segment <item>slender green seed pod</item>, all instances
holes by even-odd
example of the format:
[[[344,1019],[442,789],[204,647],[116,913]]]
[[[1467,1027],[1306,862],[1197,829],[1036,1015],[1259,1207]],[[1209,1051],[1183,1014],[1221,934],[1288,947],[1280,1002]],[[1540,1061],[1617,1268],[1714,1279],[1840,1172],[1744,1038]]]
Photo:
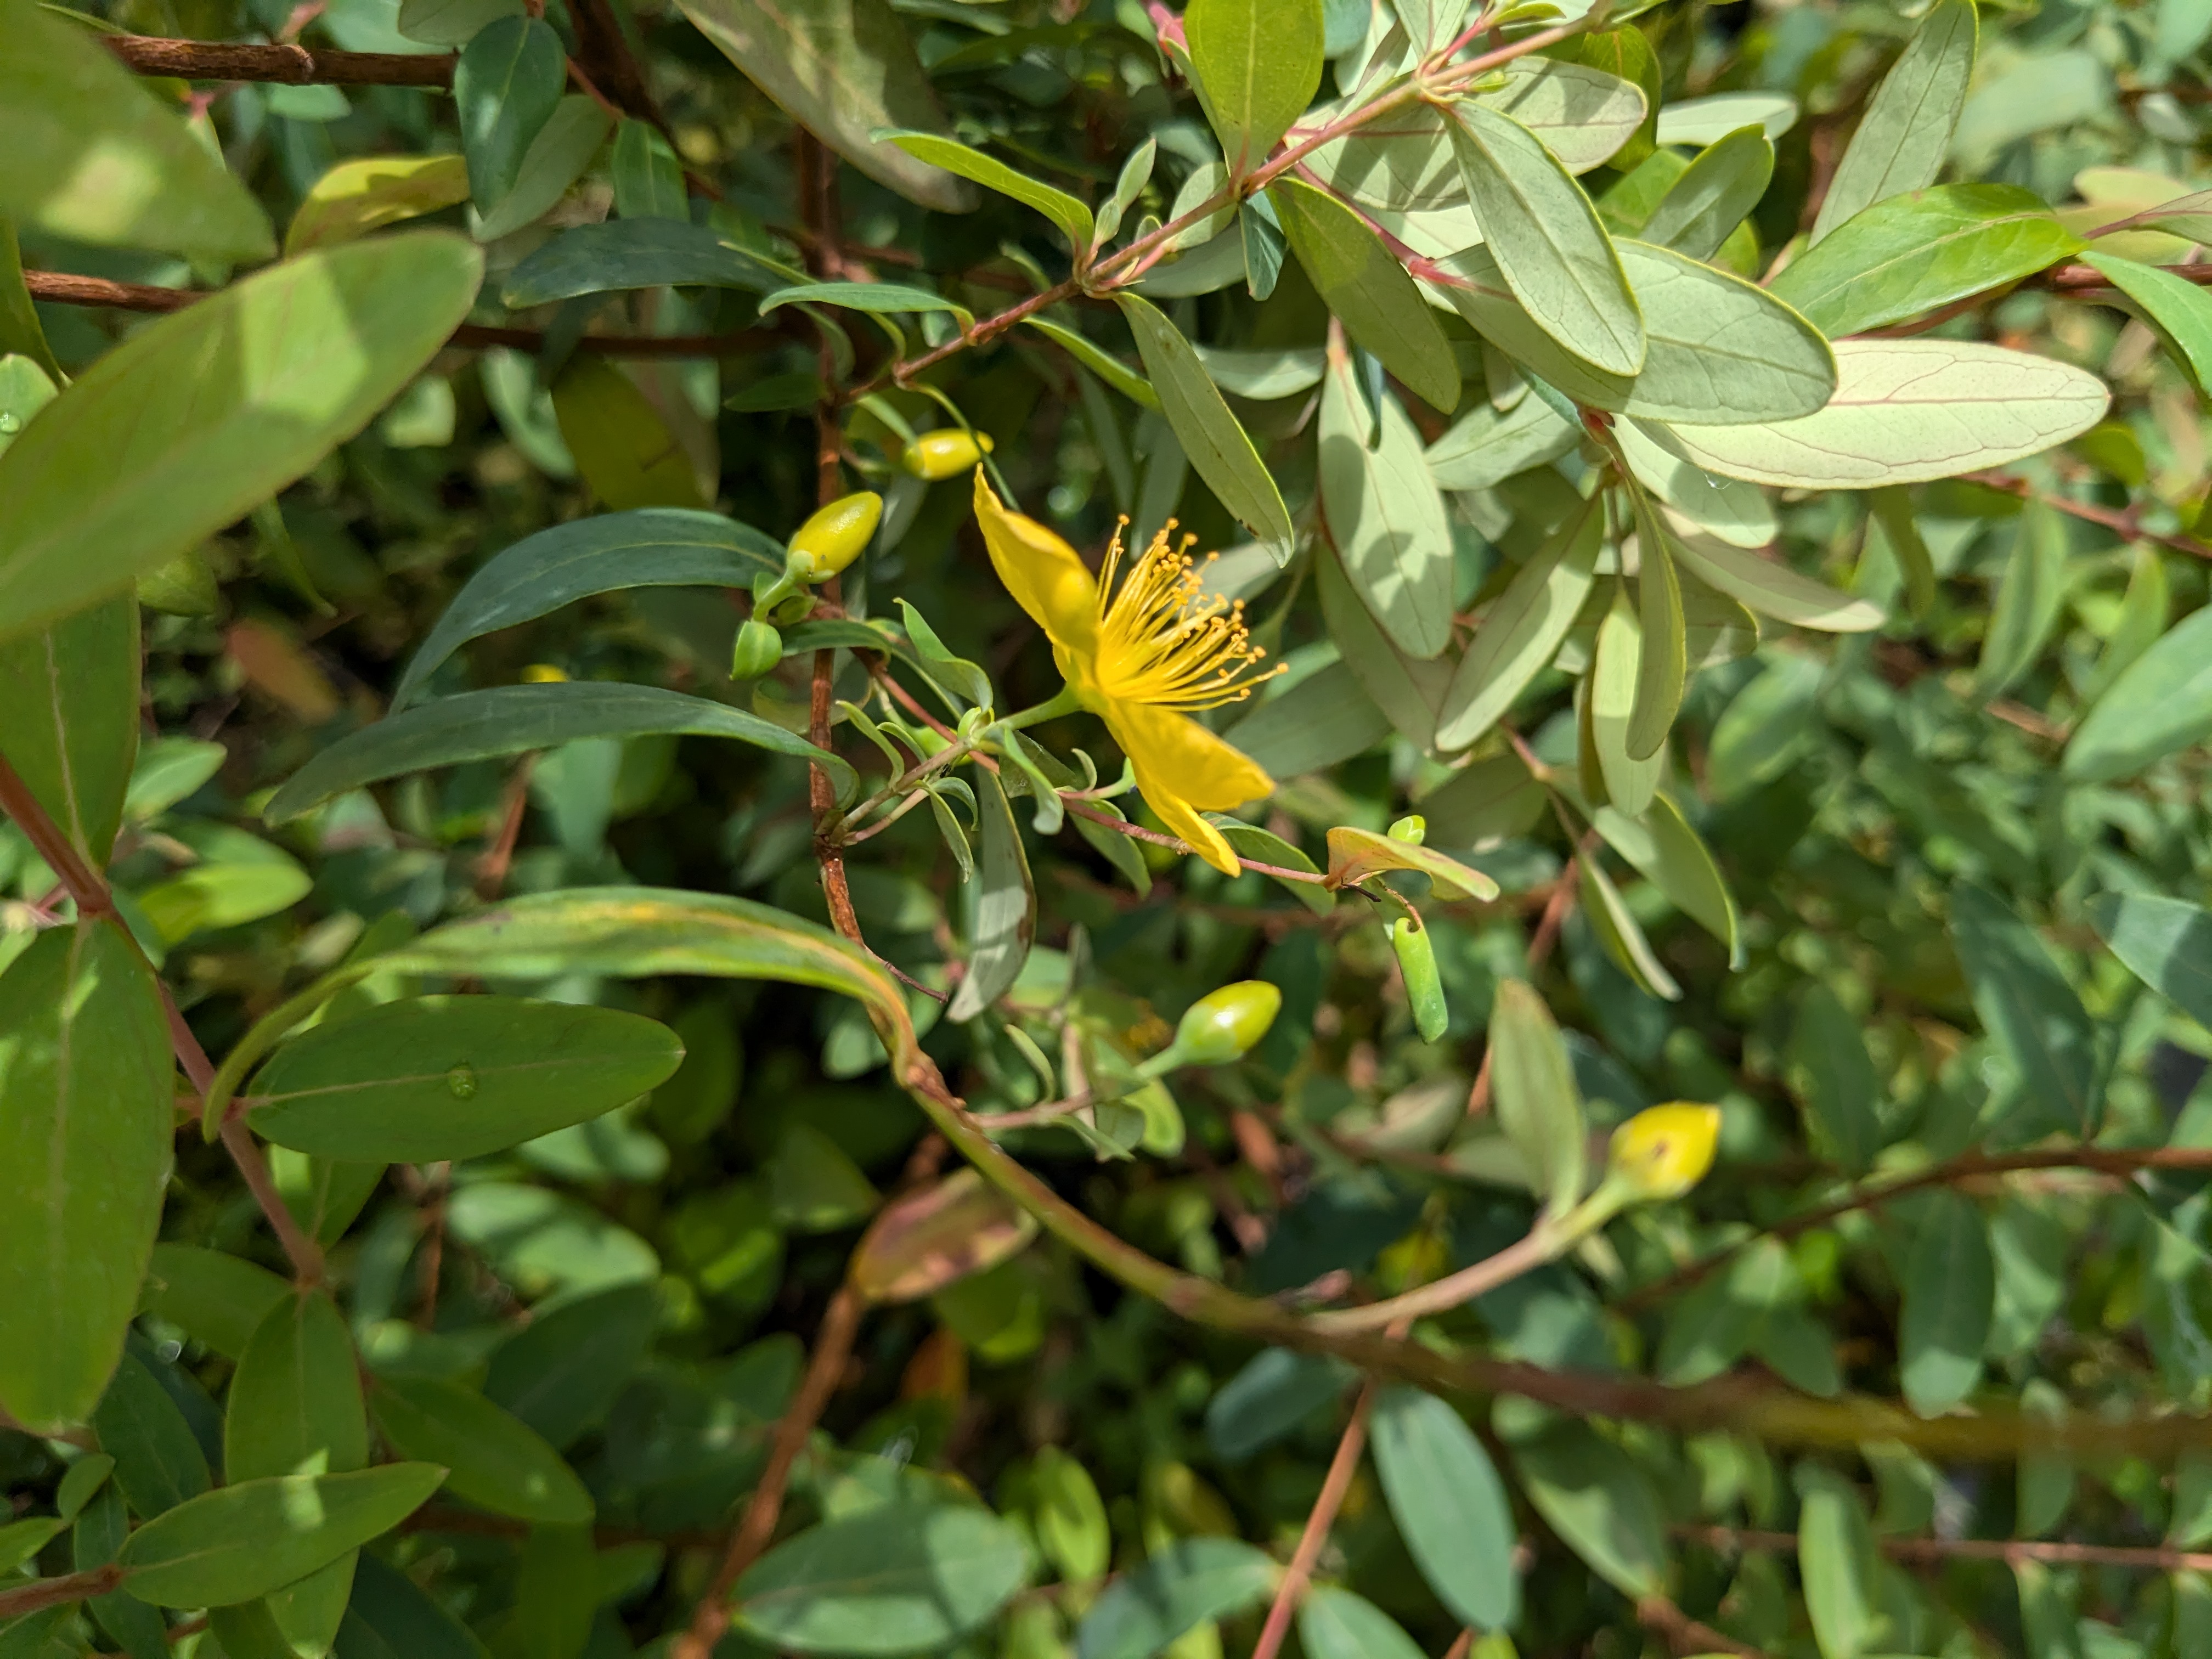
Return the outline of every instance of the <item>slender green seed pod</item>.
[[[1390,925],[1389,934],[1404,979],[1410,1008],[1422,1041],[1433,1043],[1443,1036],[1449,1028],[1449,1008],[1436,962],[1431,934],[1426,928],[1418,926],[1411,917],[1400,917]]]

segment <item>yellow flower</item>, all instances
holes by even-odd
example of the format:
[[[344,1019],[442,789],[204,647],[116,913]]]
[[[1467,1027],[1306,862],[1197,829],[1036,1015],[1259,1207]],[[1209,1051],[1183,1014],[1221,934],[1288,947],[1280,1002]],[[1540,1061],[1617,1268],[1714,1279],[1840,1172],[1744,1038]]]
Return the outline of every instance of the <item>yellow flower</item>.
[[[975,509],[994,566],[1009,592],[1048,634],[1061,671],[1084,705],[1099,715],[1133,766],[1138,788],[1159,817],[1210,864],[1232,875],[1241,867],[1224,836],[1200,812],[1228,810],[1270,793],[1273,782],[1261,768],[1194,720],[1188,713],[1243,699],[1267,674],[1253,671],[1264,652],[1250,642],[1241,605],[1207,597],[1188,553],[1159,533],[1116,586],[1121,549],[1118,533],[1100,581],[1064,540],[1036,521],[1006,510],[978,470]]]
[[[1677,1102],[1650,1108],[1635,1115],[1613,1133],[1608,1149],[1609,1176],[1635,1199],[1645,1200],[1676,1198],[1686,1193],[1706,1174],[1713,1163],[1722,1115],[1716,1106]]]

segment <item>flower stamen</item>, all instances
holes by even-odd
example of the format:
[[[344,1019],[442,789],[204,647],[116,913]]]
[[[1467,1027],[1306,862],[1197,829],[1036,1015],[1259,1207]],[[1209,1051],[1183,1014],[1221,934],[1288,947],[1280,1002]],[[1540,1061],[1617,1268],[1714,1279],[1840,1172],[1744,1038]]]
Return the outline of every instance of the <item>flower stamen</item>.
[[[1232,602],[1207,592],[1199,565],[1189,554],[1194,536],[1171,542],[1172,520],[1154,538],[1116,587],[1115,580],[1123,552],[1121,529],[1117,528],[1098,584],[1100,618],[1095,672],[1100,691],[1109,696],[1162,708],[1193,712],[1249,698],[1256,686],[1284,670],[1282,664],[1261,672],[1255,667],[1267,653],[1252,643],[1242,599]],[[1220,556],[1207,554],[1207,566]]]

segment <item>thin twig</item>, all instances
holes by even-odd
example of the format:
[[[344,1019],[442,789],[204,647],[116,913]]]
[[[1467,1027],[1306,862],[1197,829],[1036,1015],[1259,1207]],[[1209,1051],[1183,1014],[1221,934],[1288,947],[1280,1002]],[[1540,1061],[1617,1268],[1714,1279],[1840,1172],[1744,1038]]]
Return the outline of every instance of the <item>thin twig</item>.
[[[153,313],[172,313],[212,296],[210,292],[124,283],[70,272],[27,270],[23,276],[32,297],[51,302]],[[757,327],[721,334],[653,337],[586,334],[576,340],[577,349],[602,356],[630,358],[721,358],[754,349],[780,335],[780,331]],[[511,348],[529,352],[543,348],[547,337],[543,330],[463,323],[448,337],[448,345],[464,349]]]
[[[767,1462],[708,1590],[697,1606],[688,1630],[672,1644],[670,1659],[708,1659],[729,1625],[731,1592],[745,1570],[759,1557],[774,1534],[791,1473],[851,1354],[865,1300],[848,1279],[833,1297],[823,1319],[799,1391],[777,1425]]]
[[[443,88],[450,86],[457,58],[453,54],[406,54],[348,52],[287,44],[216,42],[114,33],[97,37],[126,67],[140,74],[203,81],[276,82],[289,84],[384,85]]]
[[[1194,856],[1198,850],[1177,837],[1153,830],[1094,809],[1063,796],[1063,809],[1122,835]],[[1329,879],[1325,873],[1297,870],[1288,867],[1239,858],[1236,860],[1243,870],[1257,872],[1282,880],[1325,886]]]
[[[1965,1559],[2006,1562],[2033,1561],[2060,1565],[2098,1565],[2149,1571],[2212,1572],[2212,1553],[2165,1547],[2130,1547],[2094,1545],[2060,1540],[1899,1538],[1877,1539],[1881,1552],[1897,1560],[1920,1563]],[[1677,1528],[1677,1534],[1723,1551],[1796,1552],[1799,1541],[1796,1534],[1713,1526]]]
[[[1376,1391],[1376,1383],[1370,1378],[1362,1386],[1318,1495],[1307,1518],[1291,1560],[1280,1579],[1251,1659],[1274,1659],[1289,1632],[1291,1616],[1304,1591],[1351,1485],[1364,1447],[1367,1426]]]
[[[1735,1639],[1690,1616],[1668,1596],[1655,1594],[1640,1598],[1636,1607],[1638,1621],[1662,1636],[1674,1654],[1684,1657],[1725,1653],[1741,1659],[1769,1659],[1763,1650]]]
[[[2142,527],[2133,507],[2123,511],[2078,501],[2065,496],[2036,489],[2027,480],[1999,471],[1985,471],[1960,474],[1960,481],[1976,483],[2032,501],[2039,501],[2075,518],[2107,528],[2128,540],[2145,539],[2202,559],[2212,560],[2212,546],[2189,537],[2149,531]]]
[[[0,1592],[0,1622],[57,1605],[90,1599],[112,1591],[123,1581],[124,1569],[112,1564],[98,1568],[34,1581],[21,1587]]]

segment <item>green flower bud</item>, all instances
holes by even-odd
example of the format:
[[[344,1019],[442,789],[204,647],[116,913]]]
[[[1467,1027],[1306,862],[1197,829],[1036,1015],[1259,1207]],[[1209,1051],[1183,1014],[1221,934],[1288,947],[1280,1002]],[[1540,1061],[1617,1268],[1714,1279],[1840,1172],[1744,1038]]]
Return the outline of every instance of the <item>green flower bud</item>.
[[[1403,976],[1410,1007],[1421,1040],[1433,1043],[1444,1035],[1449,1027],[1449,1010],[1436,961],[1431,933],[1410,917],[1401,917],[1390,923],[1389,934]]]
[[[745,620],[737,633],[729,677],[735,681],[746,681],[758,678],[774,670],[782,656],[782,641],[776,628],[757,618]]]
[[[860,491],[831,502],[811,515],[790,539],[787,572],[808,583],[819,583],[838,574],[857,558],[876,531],[883,512],[883,498],[873,491]]]
[[[994,445],[988,434],[949,428],[925,434],[906,447],[901,461],[905,470],[916,477],[933,482],[954,477],[977,465],[981,454],[991,452]]]
[[[1425,839],[1425,817],[1419,814],[1410,814],[1398,819],[1390,825],[1386,832],[1389,838],[1408,845],[1421,846]]]
[[[1608,1181],[1639,1201],[1671,1199],[1685,1194],[1702,1179],[1713,1164],[1722,1115],[1717,1106],[1677,1102],[1648,1109],[1634,1115],[1614,1132],[1608,1146]]]
[[[1194,1004],[1179,1022],[1173,1047],[1184,1063],[1205,1065],[1225,1063],[1242,1057],[1266,1035],[1281,1006],[1281,994],[1276,985],[1262,981],[1244,981],[1221,987]]]

